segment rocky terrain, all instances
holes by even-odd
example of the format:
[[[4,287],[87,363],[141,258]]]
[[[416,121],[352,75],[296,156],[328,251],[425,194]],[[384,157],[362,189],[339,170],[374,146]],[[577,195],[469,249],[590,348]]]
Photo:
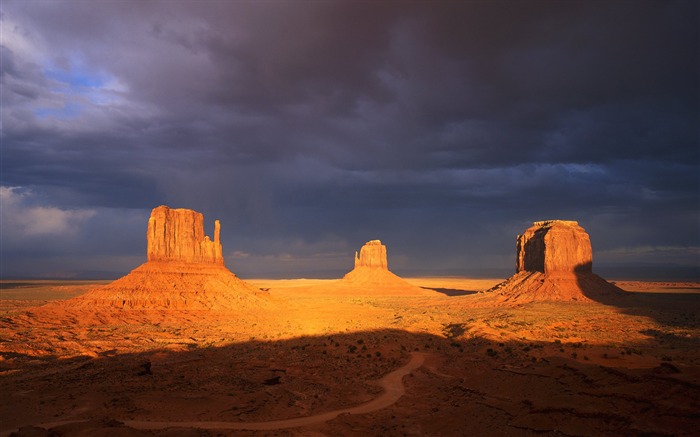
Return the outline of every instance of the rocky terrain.
[[[399,278],[388,270],[386,247],[376,240],[370,241],[355,256],[355,268],[341,280],[242,280],[225,268],[216,227],[214,241],[201,234],[198,215],[158,207],[148,224],[148,261],[112,284],[3,282],[0,325],[0,435],[37,436],[356,436],[449,435],[578,436],[695,436],[700,409],[700,284],[618,282],[614,285],[593,274],[590,241],[585,231],[573,222],[537,224],[518,239],[517,267],[524,279],[493,288],[501,279],[431,278]]]

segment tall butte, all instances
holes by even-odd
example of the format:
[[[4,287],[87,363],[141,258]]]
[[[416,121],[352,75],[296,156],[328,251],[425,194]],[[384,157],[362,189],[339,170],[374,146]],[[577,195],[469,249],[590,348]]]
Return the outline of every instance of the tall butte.
[[[345,275],[337,284],[336,290],[343,289],[355,294],[366,292],[372,294],[387,295],[417,294],[422,295],[433,294],[433,292],[411,284],[388,270],[387,253],[386,246],[382,244],[380,240],[370,240],[355,254],[354,263],[354,269]]]
[[[241,309],[246,307],[264,305],[267,301],[267,294],[240,279],[225,267],[220,240],[221,224],[216,219],[213,242],[204,232],[204,219],[201,213],[187,209],[172,209],[166,206],[158,206],[152,210],[147,229],[147,261],[123,277],[103,287],[95,289],[77,298],[65,302],[69,305],[107,307],[126,309],[191,309],[196,310],[209,309],[214,310]]]
[[[516,274],[505,281],[489,290],[503,303],[521,303],[546,300],[555,301],[587,301],[606,296],[618,295],[622,290],[611,284],[592,272],[592,248],[589,235],[576,221],[557,220],[535,221],[533,226],[517,237],[516,252]]]
[[[204,219],[201,213],[186,209],[172,209],[166,206],[160,206],[153,209],[148,222],[147,239],[147,261],[152,262],[177,262],[224,265],[220,240],[220,220],[215,220],[214,242],[204,233]]]
[[[388,271],[388,267],[386,246],[381,244],[381,240],[371,240],[364,245],[361,249],[358,257],[358,252],[355,252],[355,258],[354,269],[363,268],[361,267],[375,268]]]

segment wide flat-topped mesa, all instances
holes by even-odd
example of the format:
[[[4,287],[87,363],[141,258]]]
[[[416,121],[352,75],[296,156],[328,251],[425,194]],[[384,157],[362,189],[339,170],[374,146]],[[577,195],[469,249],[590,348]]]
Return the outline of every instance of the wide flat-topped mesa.
[[[517,236],[516,253],[516,274],[488,291],[505,304],[517,304],[541,300],[570,301],[586,301],[604,296],[620,295],[621,290],[592,272],[592,248],[589,235],[576,221],[558,220],[536,221],[521,235]]]
[[[220,242],[220,220],[215,221],[214,241],[205,235],[203,214],[189,209],[173,209],[162,205],[153,209],[148,222],[147,239],[147,261],[175,261],[223,265],[222,246]]]
[[[524,271],[548,273],[561,272],[592,272],[592,250],[589,236],[583,228],[576,221],[554,220],[536,222],[522,234],[517,237],[516,273]]]

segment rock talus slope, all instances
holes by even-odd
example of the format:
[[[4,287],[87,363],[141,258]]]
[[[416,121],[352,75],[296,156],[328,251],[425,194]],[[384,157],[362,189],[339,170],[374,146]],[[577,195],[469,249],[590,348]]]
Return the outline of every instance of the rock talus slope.
[[[592,272],[592,248],[589,235],[576,221],[555,220],[537,221],[517,238],[516,252],[516,274],[505,281],[489,290],[503,303],[521,303],[544,300],[565,301],[587,301],[607,296],[619,295],[621,290]]]
[[[225,267],[220,240],[220,222],[216,220],[214,241],[204,234],[204,219],[201,213],[187,209],[171,209],[165,205],[153,209],[149,219],[147,234],[147,262],[138,267],[125,276],[107,285],[68,301],[68,305],[83,307],[106,307],[124,309],[151,309],[222,310],[264,305],[267,301],[267,294],[242,280]]]

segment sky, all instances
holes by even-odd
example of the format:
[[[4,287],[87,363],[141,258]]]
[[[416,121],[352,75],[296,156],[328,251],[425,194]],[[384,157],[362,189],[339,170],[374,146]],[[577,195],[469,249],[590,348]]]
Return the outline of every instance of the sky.
[[[226,265],[241,278],[340,277],[353,267],[354,254],[367,240],[380,239],[387,246],[390,270],[402,275],[509,276],[515,270],[515,240],[533,221],[549,219],[577,220],[592,237],[594,271],[615,278],[700,279],[700,4],[696,1],[263,1],[161,1],[1,0],[0,277],[115,278],[144,263],[149,211],[160,204],[203,212],[209,236],[219,218]]]

